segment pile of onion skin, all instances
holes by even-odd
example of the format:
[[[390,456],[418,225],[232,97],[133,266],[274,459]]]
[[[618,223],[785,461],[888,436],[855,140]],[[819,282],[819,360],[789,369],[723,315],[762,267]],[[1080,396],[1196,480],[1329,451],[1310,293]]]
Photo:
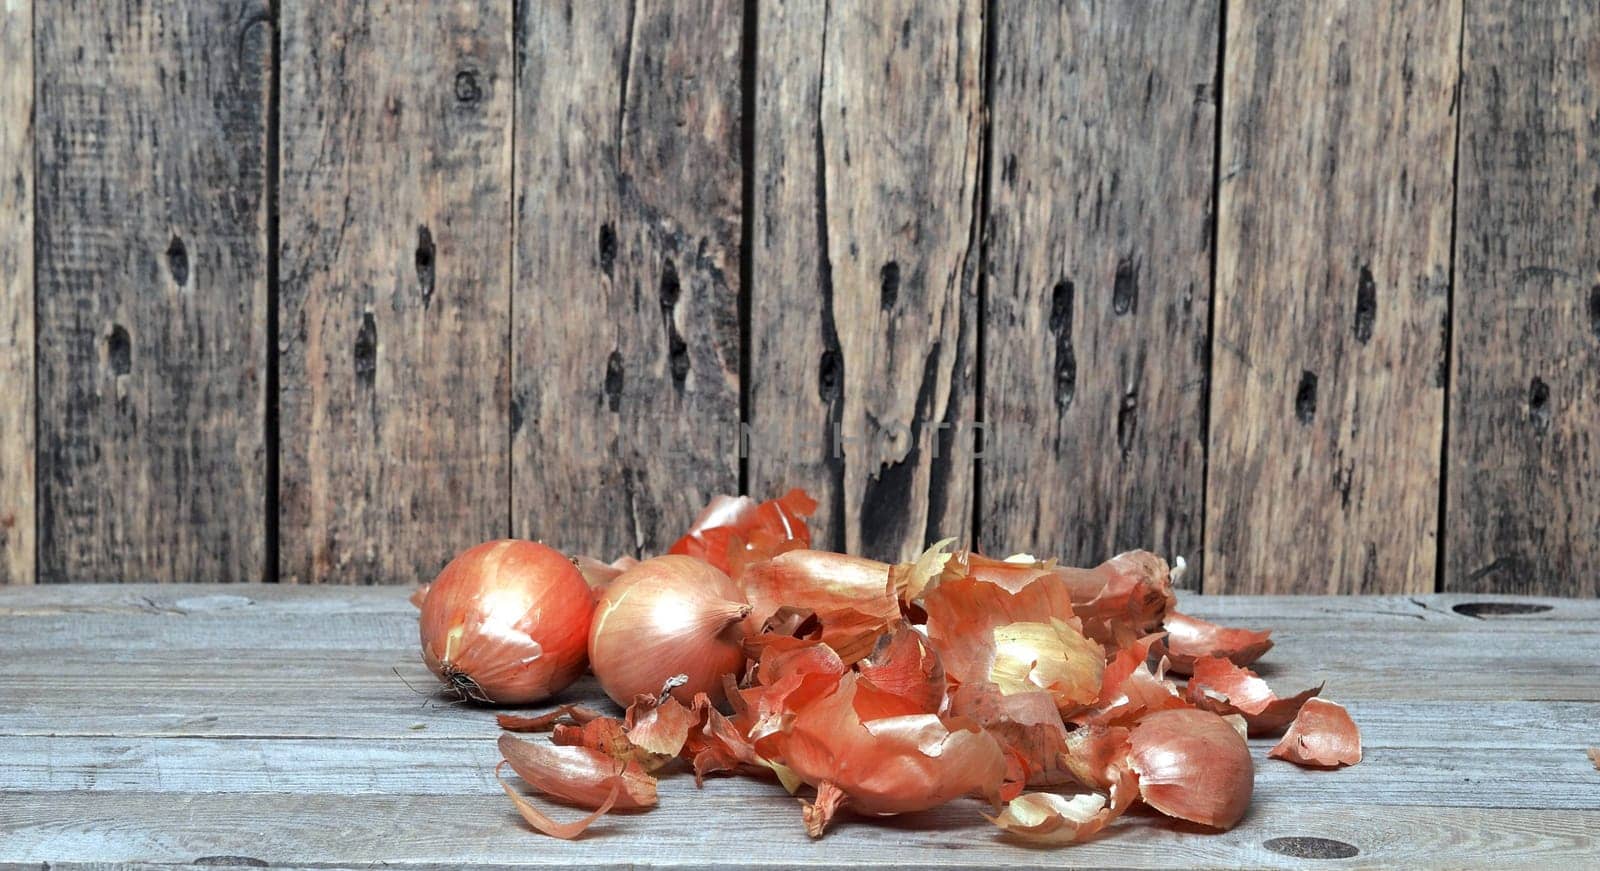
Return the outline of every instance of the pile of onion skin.
[[[553,698],[588,670],[624,712],[621,717],[570,703],[537,717],[499,715],[506,732],[549,732],[549,742],[501,734],[500,754],[528,786],[558,801],[592,811],[574,822],[556,822],[502,779],[501,784],[526,821],[544,834],[571,839],[608,811],[646,809],[657,804],[657,775],[686,766],[702,786],[708,776],[740,774],[774,779],[801,800],[803,823],[814,838],[842,811],[874,817],[917,812],[969,795],[989,803],[989,821],[1017,839],[1062,845],[1088,839],[1140,801],[1159,813],[1221,831],[1235,826],[1248,811],[1255,772],[1245,737],[1284,733],[1269,755],[1309,767],[1334,768],[1361,760],[1359,732],[1343,707],[1319,698],[1321,686],[1280,698],[1248,666],[1271,648],[1270,632],[1220,627],[1176,612],[1172,568],[1154,553],[1133,550],[1086,570],[1020,555],[1000,560],[938,542],[914,561],[897,565],[812,549],[806,519],[817,506],[802,490],[771,501],[718,496],[666,556],[606,563],[525,541],[493,541],[465,550],[417,594],[424,661],[454,696],[481,703],[527,705]]]

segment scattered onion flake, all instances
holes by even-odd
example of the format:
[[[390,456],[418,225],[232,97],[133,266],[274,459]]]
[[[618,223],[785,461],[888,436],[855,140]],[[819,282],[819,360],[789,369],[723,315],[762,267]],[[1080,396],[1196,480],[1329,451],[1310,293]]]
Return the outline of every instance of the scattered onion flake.
[[[1345,708],[1337,703],[1317,698],[1306,702],[1279,743],[1268,752],[1270,757],[1283,759],[1305,767],[1330,768],[1358,764],[1362,758],[1362,753],[1359,729]]]
[[[1223,715],[1238,714],[1244,718],[1252,735],[1276,734],[1290,723],[1308,700],[1320,694],[1323,684],[1310,688],[1288,698],[1280,698],[1273,693],[1266,682],[1251,670],[1237,666],[1227,659],[1216,657],[1203,657],[1196,660],[1186,691],[1189,700],[1197,706]]]
[[[1157,654],[1168,658],[1172,672],[1185,676],[1190,673],[1196,660],[1203,657],[1222,657],[1241,667],[1249,665],[1257,660],[1273,646],[1269,632],[1225,627],[1170,610],[1164,620],[1165,639],[1157,648]]]
[[[1268,755],[1313,767],[1339,767],[1361,759],[1359,731],[1343,707],[1320,699],[1321,685],[1281,698],[1248,666],[1273,647],[1269,631],[1224,627],[1177,612],[1174,582],[1185,563],[1136,549],[1083,569],[1021,553],[999,560],[942,540],[901,564],[814,549],[806,519],[818,505],[801,490],[762,503],[743,496],[716,496],[667,554],[638,561],[570,558],[531,542],[491,542],[467,552],[413,597],[422,613],[425,661],[459,694],[476,701],[527,703],[556,693],[587,666],[617,707],[595,708],[569,701],[541,714],[499,713],[501,756],[533,792],[587,812],[561,823],[504,778],[499,783],[529,826],[554,838],[575,839],[605,813],[654,807],[658,774],[741,775],[773,779],[801,803],[797,821],[819,838],[842,812],[869,817],[916,812],[964,798],[985,802],[998,838],[1061,846],[1113,835],[1118,818],[1136,804],[1209,829],[1229,830],[1246,815],[1255,786],[1248,736],[1288,731]],[[548,732],[548,738],[520,739],[509,732]],[[1600,747],[1588,753],[1600,769]]]
[[[1587,752],[1590,759],[1596,769],[1600,771],[1600,747],[1590,747]]]
[[[501,734],[498,745],[503,758],[526,783],[541,792],[573,805],[593,809],[608,806],[625,810],[651,807],[657,803],[657,781],[635,763],[620,761],[602,752],[585,747],[548,745],[521,740],[509,734]]]

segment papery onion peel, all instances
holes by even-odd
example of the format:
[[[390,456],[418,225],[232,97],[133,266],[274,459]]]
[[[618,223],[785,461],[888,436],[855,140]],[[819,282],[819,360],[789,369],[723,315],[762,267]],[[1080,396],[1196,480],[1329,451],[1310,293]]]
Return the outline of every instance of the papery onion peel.
[[[1166,636],[1156,649],[1155,654],[1168,657],[1173,673],[1184,675],[1191,673],[1195,659],[1208,656],[1223,657],[1241,667],[1247,666],[1257,660],[1273,646],[1270,630],[1262,631],[1226,627],[1173,611],[1167,614],[1163,624]]]
[[[1246,720],[1251,735],[1273,734],[1288,726],[1308,700],[1320,694],[1323,684],[1310,688],[1290,697],[1281,698],[1275,695],[1266,682],[1254,672],[1219,657],[1202,657],[1195,660],[1185,695],[1195,706],[1221,714],[1239,714]]]
[[[1139,792],[1146,803],[1162,813],[1217,829],[1230,829],[1243,817],[1249,805],[1253,787],[1253,763],[1243,735],[1221,717],[1211,712],[1192,709],[1173,709],[1152,713],[1129,730],[1129,763],[1139,777]]]
[[[1279,743],[1268,752],[1270,757],[1283,759],[1305,767],[1329,768],[1357,764],[1363,759],[1359,729],[1345,708],[1337,703],[1317,698],[1306,702]]]

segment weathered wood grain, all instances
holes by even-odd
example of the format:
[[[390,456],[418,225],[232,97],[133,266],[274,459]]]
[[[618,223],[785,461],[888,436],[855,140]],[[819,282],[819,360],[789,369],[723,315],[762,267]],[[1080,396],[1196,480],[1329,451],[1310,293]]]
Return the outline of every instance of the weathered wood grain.
[[[1468,3],[1465,27],[1450,415],[1445,588],[1592,596],[1600,592],[1600,448],[1600,260],[1600,165],[1596,164],[1600,130],[1600,10],[1591,4]]]
[[[1063,852],[1023,848],[994,833],[972,800],[889,820],[846,819],[822,842],[807,841],[794,800],[771,781],[716,778],[699,791],[681,770],[663,779],[659,809],[607,819],[582,840],[557,846],[526,831],[495,785],[492,711],[421,699],[402,680],[429,685],[414,652],[415,615],[400,589],[258,586],[73,586],[0,589],[0,632],[57,652],[51,671],[19,657],[0,661],[0,769],[8,772],[0,862],[76,867],[92,862],[444,867],[487,865],[795,867],[842,862],[865,867],[1058,867],[1064,862],[1100,867],[1295,866],[1293,838],[1324,838],[1373,866],[1462,867],[1492,855],[1497,867],[1581,866],[1600,849],[1600,785],[1585,754],[1600,701],[1600,679],[1571,665],[1595,646],[1600,601],[1457,595],[1408,597],[1202,597],[1185,602],[1201,615],[1279,626],[1279,641],[1261,670],[1281,690],[1312,677],[1329,679],[1328,696],[1348,703],[1363,730],[1366,758],[1359,766],[1329,774],[1264,758],[1271,740],[1253,740],[1257,794],[1245,823],[1230,832],[1208,836],[1147,813],[1132,813],[1095,841]],[[599,701],[598,686],[585,679],[570,696]]]
[[[757,27],[756,118],[751,291],[750,486],[758,495],[804,485],[821,498],[820,542],[879,558],[903,558],[943,535],[965,536],[971,525],[976,356],[984,3],[838,3],[822,2],[761,3]]]
[[[1207,592],[1412,592],[1433,590],[1436,563],[1451,209],[1460,1],[1391,3],[1230,3],[1225,48],[1206,531]]]
[[[454,796],[495,789],[492,774],[500,755],[495,744],[500,729],[485,715],[476,736],[438,740],[409,736],[397,739],[169,737],[165,738],[50,736],[26,740],[0,739],[0,765],[7,771],[7,789],[33,792],[182,794],[195,792],[358,796],[429,792]],[[1600,810],[1600,782],[1584,750],[1585,736],[1572,736],[1565,746],[1520,747],[1515,752],[1516,777],[1510,776],[1507,747],[1398,746],[1364,746],[1363,762],[1332,777],[1264,757],[1276,740],[1262,739],[1251,742],[1256,762],[1255,789],[1276,800],[1436,807],[1538,807],[1553,810]],[[742,828],[747,815],[737,809],[741,802],[782,804],[798,815],[796,804],[775,782],[743,778],[713,780],[714,787],[696,795],[689,772],[679,770],[668,782],[678,787],[680,812],[716,816]],[[1486,775],[1463,783],[1463,775]],[[638,833],[648,837],[653,823]]]
[[[281,576],[286,582],[413,582],[431,577],[459,549],[508,532],[510,193],[513,80],[509,4],[287,2],[282,11],[280,348],[281,362]]]
[[[0,10],[0,91],[0,398],[0,486],[0,584],[32,583],[35,578],[35,479],[34,260],[33,31],[31,3],[8,2]]]
[[[1057,850],[1022,847],[1001,837],[979,814],[982,806],[967,801],[925,814],[871,822],[844,816],[824,841],[807,839],[794,801],[775,786],[759,801],[722,799],[725,782],[713,780],[700,795],[682,779],[662,785],[660,807],[644,814],[609,816],[574,843],[556,843],[527,829],[492,782],[469,795],[246,795],[169,793],[156,803],[147,794],[15,792],[16,813],[0,852],[0,861],[80,870],[92,862],[159,863],[164,870],[183,863],[317,867],[366,866],[378,861],[391,868],[532,867],[664,867],[802,869],[843,864],[853,868],[1054,869],[1067,865],[1102,868],[1306,868],[1307,860],[1272,850],[1267,842],[1282,837],[1323,838],[1358,849],[1357,866],[1423,868],[1483,867],[1508,868],[1584,867],[1600,848],[1600,812],[1580,810],[1441,808],[1284,801],[1259,796],[1244,823],[1228,833],[1209,834],[1144,813],[1129,814],[1096,841]],[[576,818],[572,809],[546,805],[559,818]],[[736,833],[707,821],[738,821]],[[181,832],[173,831],[173,818],[185,821]],[[270,839],[257,834],[270,825]]]
[[[265,173],[272,34],[268,2],[118,1],[35,4],[37,196],[38,575],[44,581],[257,580],[265,567],[264,440],[267,299]]]
[[[712,494],[737,492],[739,423],[740,63],[741,7],[731,2],[670,3],[641,0],[628,5],[520,3],[517,60],[515,371],[512,516],[516,533],[607,558],[659,554],[681,535]]]
[[[1125,549],[1144,548],[1189,556],[1192,571],[1200,572],[1214,137],[1219,4],[1042,3],[1000,3],[993,89],[988,266],[984,368],[986,421],[980,543],[989,552],[1059,555],[1072,564],[1091,565]]]

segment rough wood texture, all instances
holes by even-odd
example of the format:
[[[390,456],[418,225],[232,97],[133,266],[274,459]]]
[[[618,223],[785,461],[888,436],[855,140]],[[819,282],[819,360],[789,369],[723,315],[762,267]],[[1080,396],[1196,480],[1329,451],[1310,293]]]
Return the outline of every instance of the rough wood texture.
[[[1430,592],[1434,585],[1443,403],[1454,136],[1453,96],[1457,80],[1460,1],[1388,3],[1230,3],[1225,48],[1206,535],[1206,591]]]
[[[36,47],[38,432],[40,580],[258,580],[264,570],[264,435],[267,307],[265,173],[272,34],[268,2],[115,1],[36,4]]]
[[[1023,848],[997,835],[969,800],[920,815],[882,820],[847,817],[820,843],[807,840],[793,799],[769,781],[717,778],[698,791],[684,771],[664,778],[659,809],[606,819],[580,841],[559,845],[526,831],[491,777],[496,732],[489,711],[420,699],[404,684],[432,685],[415,652],[415,613],[400,590],[325,587],[77,585],[0,589],[0,637],[24,637],[58,653],[60,666],[49,674],[23,659],[0,661],[0,770],[7,771],[6,814],[0,825],[0,865],[80,867],[95,863],[468,867],[484,865],[798,867],[818,865],[1007,867],[1300,867],[1307,849],[1350,851],[1360,865],[1465,868],[1492,856],[1496,867],[1587,866],[1600,848],[1600,782],[1585,754],[1600,707],[1600,679],[1571,665],[1584,660],[1600,638],[1600,602],[1457,595],[1403,597],[1203,597],[1187,603],[1201,616],[1276,628],[1279,643],[1260,668],[1280,690],[1327,678],[1329,697],[1347,703],[1362,728],[1366,755],[1361,765],[1334,773],[1306,771],[1264,756],[1273,739],[1252,740],[1258,779],[1252,811],[1240,828],[1215,836],[1144,813],[1127,816],[1096,841],[1059,851]],[[608,706],[588,679],[569,696]]]
[[[1600,10],[1592,4],[1468,3],[1465,33],[1450,416],[1445,588],[1449,589],[1519,591],[1585,596],[1600,593],[1600,446],[1595,429],[1600,413],[1600,172]]]
[[[34,582],[35,539],[34,360],[33,106],[34,102],[32,3],[10,0],[0,7],[0,78],[0,395],[6,398],[0,402],[0,585]]]
[[[741,7],[733,2],[675,3],[640,0],[629,5],[520,3],[517,65],[515,371],[512,514],[515,533],[605,557],[659,553],[684,531],[712,494],[737,492],[739,416],[740,72]]]
[[[836,4],[825,1],[762,4],[757,24],[756,163],[751,304],[751,489],[759,495],[802,484],[821,496],[823,543],[880,558],[913,557],[930,539],[969,533],[972,496],[974,398],[984,22],[982,2]]]
[[[980,544],[994,554],[1030,551],[1089,566],[1125,549],[1146,548],[1200,562],[1207,346],[1219,3],[1170,4],[1001,3],[993,89],[987,306],[984,365],[986,434]]]
[[[281,168],[281,574],[283,581],[410,582],[433,576],[456,550],[508,532],[510,151],[513,90],[509,4],[342,2],[285,4],[282,27]]]

